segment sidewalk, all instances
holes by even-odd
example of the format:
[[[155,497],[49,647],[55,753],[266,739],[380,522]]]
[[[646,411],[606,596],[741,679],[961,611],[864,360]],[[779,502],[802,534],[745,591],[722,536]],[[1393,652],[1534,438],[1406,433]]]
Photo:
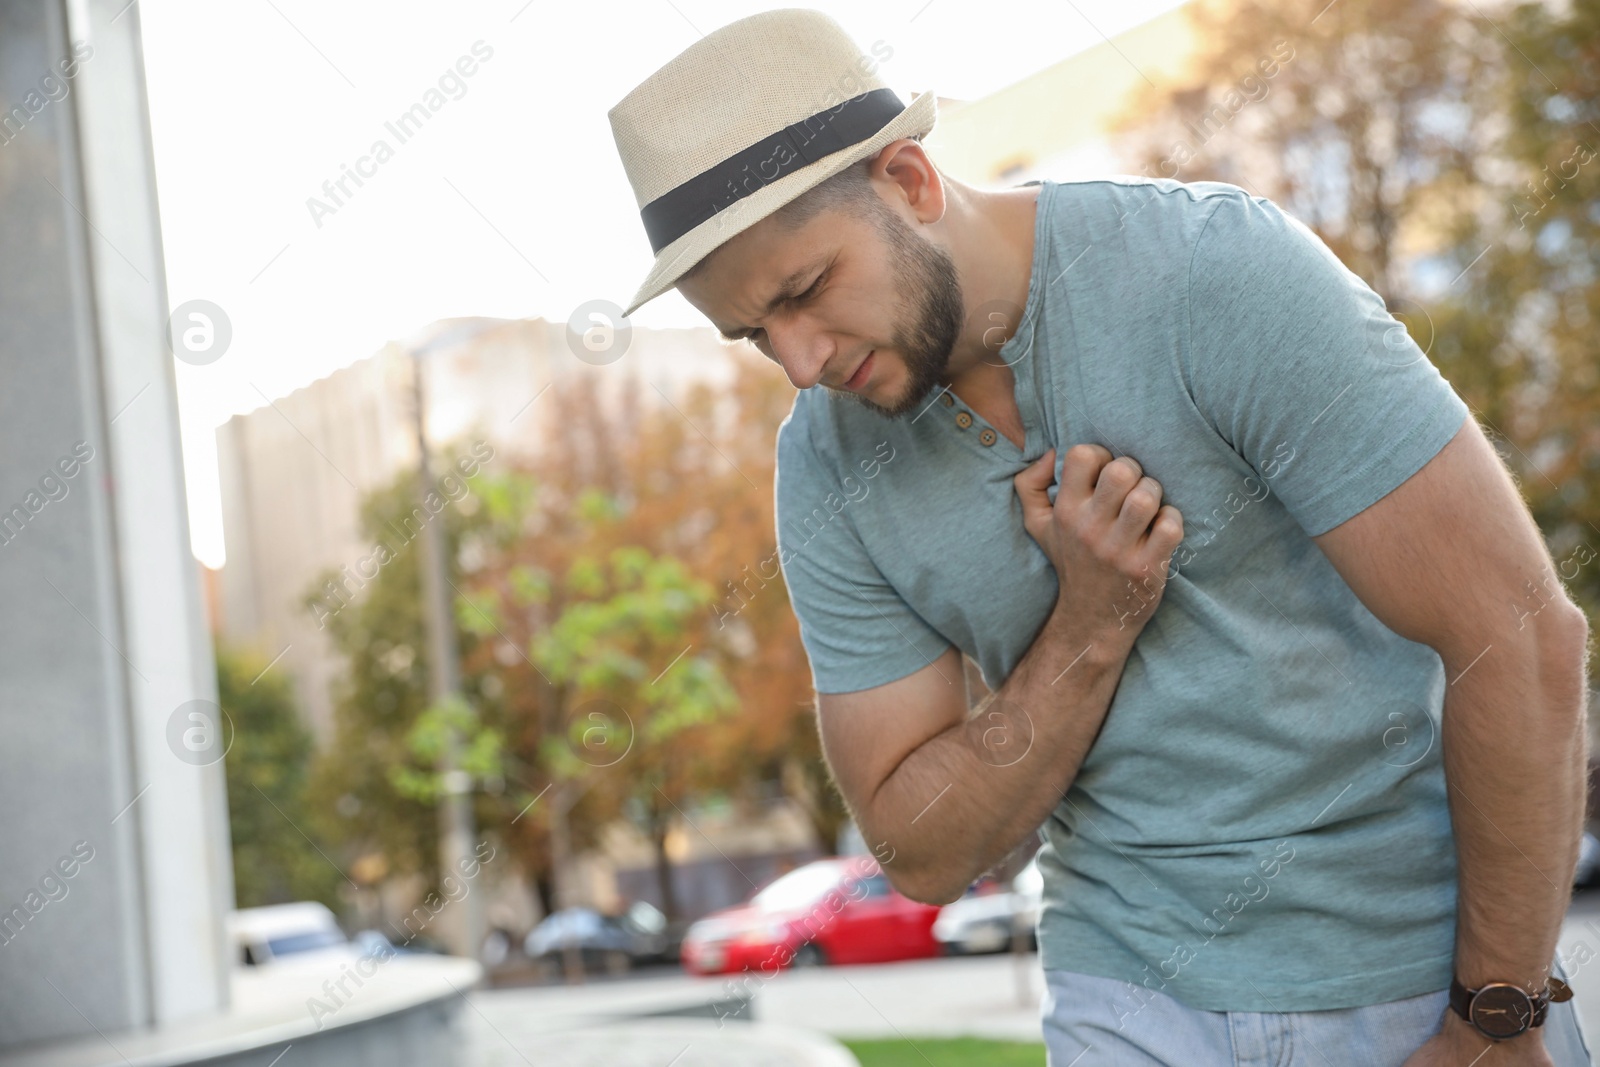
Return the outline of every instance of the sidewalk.
[[[492,1038],[497,1030],[520,1047],[557,1031],[601,1028],[623,1019],[694,1014],[724,1029],[771,1024],[820,1032],[836,1038],[967,1035],[1026,1041],[1040,1041],[1038,1006],[1042,983],[1037,955],[1014,957],[1009,954],[966,958],[943,958],[896,963],[781,971],[775,977],[749,976],[692,977],[681,973],[651,974],[634,980],[598,981],[575,987],[554,986],[474,991],[464,1020]]]
[[[1033,1042],[1040,1041],[1039,1001],[1043,984],[1038,957],[1033,952],[1016,957],[1006,954],[788,972],[768,981],[757,980],[752,1007],[756,1020],[814,1027],[835,1037],[970,1036]]]

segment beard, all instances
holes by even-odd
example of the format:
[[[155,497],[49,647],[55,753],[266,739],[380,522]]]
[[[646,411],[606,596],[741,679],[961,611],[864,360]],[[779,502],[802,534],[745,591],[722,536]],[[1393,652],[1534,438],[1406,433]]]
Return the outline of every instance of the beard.
[[[897,322],[892,337],[892,349],[899,354],[909,376],[901,395],[886,406],[867,399],[860,393],[843,390],[844,395],[885,418],[897,419],[917,409],[928,392],[941,385],[965,316],[964,299],[956,267],[947,250],[921,238],[894,212],[882,206],[873,217],[888,246],[901,317]]]

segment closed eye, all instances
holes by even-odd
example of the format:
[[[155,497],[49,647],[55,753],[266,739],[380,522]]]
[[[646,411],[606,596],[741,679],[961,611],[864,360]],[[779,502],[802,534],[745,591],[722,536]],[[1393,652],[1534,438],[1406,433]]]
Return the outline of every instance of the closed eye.
[[[793,298],[793,301],[798,303],[806,301],[816,296],[820,289],[824,281],[828,276],[828,272],[824,271],[806,291]]]
[[[803,292],[783,299],[783,303],[793,306],[797,306],[815,298],[830,275],[831,268],[823,271],[811,285]],[[732,334],[719,332],[721,339],[727,342],[734,343],[743,340],[749,340],[757,344],[757,335],[764,335],[764,330],[758,328],[742,330]]]

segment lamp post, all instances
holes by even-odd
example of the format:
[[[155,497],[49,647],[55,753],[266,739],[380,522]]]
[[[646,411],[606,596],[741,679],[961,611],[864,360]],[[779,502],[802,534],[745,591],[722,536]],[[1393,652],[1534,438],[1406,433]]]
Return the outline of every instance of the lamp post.
[[[480,959],[486,931],[482,895],[464,873],[474,865],[474,823],[471,776],[460,768],[460,737],[450,728],[438,764],[443,790],[439,805],[440,858],[441,878],[453,875],[466,881],[467,892],[457,903],[460,920],[453,928],[459,939],[453,947],[459,955]],[[438,707],[460,695],[460,674],[444,532],[439,521],[421,523],[421,553],[419,563],[423,596],[423,619],[428,651],[430,705]],[[423,356],[431,351],[454,344],[504,324],[506,320],[495,320],[445,332],[422,346],[411,348],[413,399],[418,456],[417,497],[426,514],[426,497],[434,491],[426,429],[426,412],[423,382]]]

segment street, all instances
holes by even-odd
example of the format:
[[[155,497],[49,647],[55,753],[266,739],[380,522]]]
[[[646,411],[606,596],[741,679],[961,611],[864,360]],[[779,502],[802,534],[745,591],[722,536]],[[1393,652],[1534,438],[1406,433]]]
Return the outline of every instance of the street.
[[[664,968],[616,979],[596,980],[578,987],[552,986],[477,991],[470,996],[471,1010],[463,1013],[471,1067],[489,1067],[520,1062],[517,1052],[530,1052],[554,1032],[604,1024],[619,1017],[698,1015],[702,1018],[780,1024],[845,1038],[967,1035],[1029,1041],[1039,1041],[1038,1006],[1042,983],[1036,954],[1006,954],[780,972],[775,976],[701,978]],[[1600,891],[1576,894],[1559,943],[1586,1031],[1600,1036]]]

